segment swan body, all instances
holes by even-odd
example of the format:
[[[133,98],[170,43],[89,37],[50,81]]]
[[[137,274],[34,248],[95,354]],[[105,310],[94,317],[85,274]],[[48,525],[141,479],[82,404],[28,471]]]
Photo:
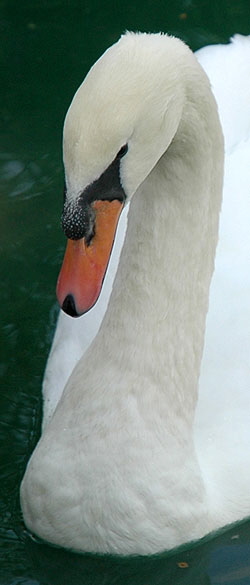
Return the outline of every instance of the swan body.
[[[235,253],[230,237],[222,235],[216,272],[220,272],[220,257],[234,255],[235,282],[229,285],[225,304],[223,287],[227,287],[231,273],[230,265],[222,270],[223,278],[214,278],[210,295],[216,299],[209,313],[204,359],[201,365],[208,300],[218,234],[223,174],[223,140],[215,102],[206,76],[193,54],[180,40],[163,35],[149,35],[128,33],[96,63],[75,96],[67,116],[64,131],[64,157],[68,201],[72,218],[77,200],[109,167],[124,143],[129,147],[120,162],[119,175],[122,188],[130,205],[126,235],[107,311],[96,336],[75,367],[60,398],[60,388],[50,409],[44,431],[28,465],[21,487],[21,501],[25,522],[31,531],[48,541],[74,550],[131,554],[148,554],[171,548],[250,514],[249,438],[249,329],[242,323],[249,314],[249,276],[246,295],[240,289],[249,256],[249,237],[247,228],[247,198],[233,201],[235,215],[243,206],[242,261]],[[220,327],[228,327],[228,344],[234,330],[233,355],[237,356],[237,368],[233,371],[233,363],[213,332],[218,316],[218,292]],[[240,322],[232,325],[225,306],[235,306]],[[229,366],[228,383],[221,391],[222,368]],[[246,159],[246,135],[241,141]],[[199,401],[197,390],[201,366]],[[241,300],[246,314],[241,315]],[[221,231],[227,231],[227,219]],[[230,390],[230,404],[225,396]],[[233,143],[231,157],[236,156]],[[225,216],[231,215],[225,205]],[[208,411],[212,420],[205,420]]]

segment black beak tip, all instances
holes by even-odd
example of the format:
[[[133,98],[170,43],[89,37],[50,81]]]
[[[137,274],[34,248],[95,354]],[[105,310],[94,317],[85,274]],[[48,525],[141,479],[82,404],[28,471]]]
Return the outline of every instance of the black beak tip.
[[[69,294],[68,294],[65,299],[61,307],[63,311],[67,314],[72,317],[78,317],[79,315],[76,310],[75,302],[74,299],[73,295]]]

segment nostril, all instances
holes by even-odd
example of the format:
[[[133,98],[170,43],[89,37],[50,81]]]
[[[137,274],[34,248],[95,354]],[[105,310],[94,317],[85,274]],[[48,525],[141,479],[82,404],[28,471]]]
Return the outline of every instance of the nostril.
[[[67,314],[72,317],[77,317],[79,316],[76,310],[75,303],[73,296],[70,294],[68,295],[67,295],[62,305],[62,310]]]

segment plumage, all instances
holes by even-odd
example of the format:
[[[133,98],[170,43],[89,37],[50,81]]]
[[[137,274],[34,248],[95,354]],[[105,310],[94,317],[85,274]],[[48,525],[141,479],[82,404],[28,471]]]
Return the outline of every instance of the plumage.
[[[223,172],[223,141],[215,103],[206,76],[191,52],[181,41],[167,36],[126,33],[94,66],[75,96],[66,119],[64,134],[64,157],[68,197],[73,206],[81,193],[104,172],[124,144],[128,144],[128,151],[120,162],[120,180],[130,205],[127,231],[107,311],[95,338],[111,289],[111,275],[106,274],[106,290],[90,313],[76,321],[61,315],[44,383],[45,405],[44,431],[29,463],[21,488],[22,509],[27,527],[46,540],[76,550],[134,554],[147,554],[171,548],[250,514],[249,431],[250,405],[249,390],[250,304],[249,249],[249,192],[250,108],[245,96],[250,94],[249,67],[250,38],[237,36],[230,46],[212,48],[211,63],[208,48],[199,52],[198,58],[208,71],[219,106],[226,142],[227,151],[223,209],[215,273],[211,289],[209,314],[206,326],[210,280],[212,276],[218,234]],[[213,79],[212,72],[220,62],[221,49],[228,91],[221,75]],[[240,125],[235,120],[236,134],[225,129],[235,117],[236,104],[240,104]],[[236,86],[227,70],[226,57],[230,52],[230,64],[235,58]],[[63,370],[62,382],[52,383],[55,360]],[[68,322],[73,331],[72,356],[67,354]],[[122,244],[118,243],[110,269],[114,274]],[[228,106],[229,87],[234,87],[232,107]],[[223,120],[222,87],[225,92],[226,115]],[[205,326],[206,341],[199,381]],[[62,387],[68,374],[69,379],[61,398]]]

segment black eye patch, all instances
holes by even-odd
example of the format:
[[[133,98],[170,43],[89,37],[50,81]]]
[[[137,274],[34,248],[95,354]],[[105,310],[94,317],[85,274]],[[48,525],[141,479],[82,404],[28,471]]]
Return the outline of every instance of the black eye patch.
[[[120,159],[125,155],[128,150],[127,144],[122,147],[113,161],[100,176],[100,177],[88,185],[78,197],[75,201],[68,201],[65,197],[62,219],[62,225],[64,233],[69,239],[76,240],[85,237],[87,242],[91,242],[92,237],[94,236],[95,222],[95,214],[91,206],[94,201],[109,201],[118,200],[123,204],[126,199],[126,195],[121,184],[119,171],[120,167]]]

